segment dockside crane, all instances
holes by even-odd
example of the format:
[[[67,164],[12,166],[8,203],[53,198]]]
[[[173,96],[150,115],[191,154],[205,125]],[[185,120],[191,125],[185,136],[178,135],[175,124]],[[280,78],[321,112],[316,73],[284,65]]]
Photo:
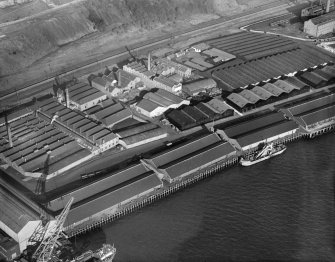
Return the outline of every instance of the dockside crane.
[[[39,235],[43,235],[43,239],[35,251],[32,257],[34,261],[39,262],[45,262],[50,261],[53,255],[54,250],[59,244],[61,238],[66,238],[66,236],[63,232],[63,226],[69,212],[74,199],[72,196],[68,202],[65,207],[62,211],[59,216],[56,216],[56,220],[53,224],[49,222],[44,228],[44,232]]]

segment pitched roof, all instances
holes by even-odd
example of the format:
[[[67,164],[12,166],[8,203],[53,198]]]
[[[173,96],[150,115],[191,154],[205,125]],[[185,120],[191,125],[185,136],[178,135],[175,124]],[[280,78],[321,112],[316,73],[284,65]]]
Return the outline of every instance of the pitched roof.
[[[223,158],[229,154],[236,151],[228,142],[220,142],[185,156],[179,161],[179,159],[171,164],[170,163],[165,166],[160,167],[166,171],[172,179],[179,177],[186,173],[194,171],[203,166],[209,165],[213,162]]]
[[[0,204],[1,208],[0,217],[0,221],[2,222],[12,230],[16,233],[19,233],[26,224],[30,221],[34,221],[39,220],[39,216],[33,211],[24,203],[18,199],[8,191],[0,185]]]
[[[326,120],[335,116],[335,105],[333,105],[328,107],[327,107],[307,114],[302,116],[301,117],[301,118],[307,126],[321,121]]]
[[[327,23],[331,21],[334,21],[335,19],[335,12],[333,12],[335,11],[331,12],[327,14],[322,15],[311,19],[309,20],[315,25],[319,25]]]
[[[136,107],[140,108],[148,112],[152,112],[153,111],[159,107],[161,107],[161,105],[159,105],[156,103],[148,99],[144,99],[146,98],[143,99],[139,102],[136,104]]]

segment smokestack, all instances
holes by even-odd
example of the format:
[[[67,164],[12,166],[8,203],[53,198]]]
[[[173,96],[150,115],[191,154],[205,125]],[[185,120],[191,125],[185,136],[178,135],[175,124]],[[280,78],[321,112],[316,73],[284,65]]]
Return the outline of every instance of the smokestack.
[[[326,13],[329,13],[330,9],[330,0],[327,0],[326,9]]]
[[[121,71],[119,68],[118,73],[118,86],[121,87]]]
[[[148,71],[152,70],[151,69],[151,54],[149,51],[148,58]]]
[[[13,146],[11,131],[10,124],[8,123],[8,119],[6,114],[5,116],[6,126],[7,130],[9,145],[10,147],[14,147]]]
[[[66,108],[67,106],[69,108],[70,101],[68,88],[66,86],[65,91]]]

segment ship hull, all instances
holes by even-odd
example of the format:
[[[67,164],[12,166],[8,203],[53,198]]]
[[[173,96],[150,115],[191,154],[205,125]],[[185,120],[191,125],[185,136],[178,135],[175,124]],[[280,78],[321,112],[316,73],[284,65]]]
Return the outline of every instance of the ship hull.
[[[277,155],[282,154],[286,149],[286,147],[270,155],[260,158],[256,160],[250,161],[252,160],[246,160],[242,159],[240,160],[240,164],[243,166],[250,166],[258,163],[273,157]]]

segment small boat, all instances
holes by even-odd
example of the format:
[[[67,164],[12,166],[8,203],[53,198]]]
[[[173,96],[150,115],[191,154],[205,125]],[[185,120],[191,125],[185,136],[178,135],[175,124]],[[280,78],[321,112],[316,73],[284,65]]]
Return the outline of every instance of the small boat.
[[[88,261],[107,262],[112,262],[113,259],[116,253],[116,249],[113,244],[113,246],[109,244],[104,244],[103,247],[94,252],[93,252],[90,250],[86,252],[72,260],[70,261],[73,262],[84,262]]]
[[[286,150],[286,146],[282,144],[280,144],[274,145],[273,143],[269,143],[264,145],[261,149],[256,151],[250,155],[244,156],[241,158],[240,163],[243,166],[250,166],[275,156],[281,154]]]

